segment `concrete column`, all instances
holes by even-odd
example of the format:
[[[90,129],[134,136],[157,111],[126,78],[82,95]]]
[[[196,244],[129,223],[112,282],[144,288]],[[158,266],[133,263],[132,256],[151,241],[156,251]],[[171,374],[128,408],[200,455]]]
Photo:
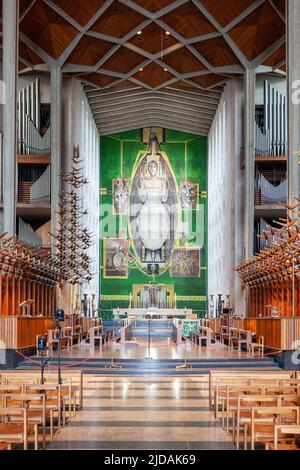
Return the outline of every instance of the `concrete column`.
[[[246,69],[244,77],[244,157],[245,161],[244,172],[245,181],[244,188],[245,191],[244,222],[245,257],[248,258],[253,255],[254,247],[254,197],[255,175],[255,102],[256,74],[255,69]]]
[[[57,211],[59,210],[58,204],[60,200],[59,196],[61,193],[61,176],[62,132],[62,73],[60,67],[53,66],[51,69],[51,233],[56,234],[58,217]],[[52,246],[53,255],[55,253],[54,245]]]
[[[19,0],[3,0],[3,78],[5,86],[5,102],[3,110],[3,129],[4,133],[3,152],[3,174],[5,175],[3,179],[3,231],[7,232],[11,235],[15,234],[16,228],[16,165],[17,143],[16,121],[17,119],[17,87],[18,65],[18,33],[19,11]]]
[[[289,203],[293,205],[295,198],[299,198],[300,192],[299,169],[300,132],[300,43],[300,0],[289,0],[287,3],[287,72],[288,119],[288,179]]]

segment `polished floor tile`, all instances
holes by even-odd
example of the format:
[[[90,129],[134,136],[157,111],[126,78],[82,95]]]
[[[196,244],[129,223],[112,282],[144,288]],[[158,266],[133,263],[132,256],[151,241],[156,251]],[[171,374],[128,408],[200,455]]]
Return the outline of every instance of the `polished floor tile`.
[[[157,450],[234,449],[231,440],[222,429],[220,421],[215,419],[213,414],[208,407],[208,376],[171,378],[173,377],[146,378],[134,377],[114,377],[95,375],[85,375],[84,380],[84,400],[83,407],[72,420],[60,433],[55,435],[55,442],[47,448],[55,450],[62,449],[89,449],[122,450],[132,449]]]

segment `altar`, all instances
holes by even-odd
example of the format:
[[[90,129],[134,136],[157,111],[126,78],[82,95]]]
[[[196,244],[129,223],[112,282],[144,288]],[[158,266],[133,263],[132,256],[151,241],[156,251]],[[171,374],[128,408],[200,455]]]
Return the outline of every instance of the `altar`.
[[[162,320],[177,318],[193,319],[193,314],[192,309],[163,308],[117,308],[113,310],[113,315],[114,319],[129,318],[129,317],[141,319],[150,319],[148,318],[157,319],[164,319]]]

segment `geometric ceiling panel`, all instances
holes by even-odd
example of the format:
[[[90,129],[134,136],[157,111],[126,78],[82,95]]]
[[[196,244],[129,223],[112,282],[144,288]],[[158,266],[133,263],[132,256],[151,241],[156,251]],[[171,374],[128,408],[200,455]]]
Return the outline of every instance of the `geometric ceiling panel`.
[[[102,68],[123,74],[126,74],[139,65],[146,60],[144,57],[122,46],[101,66]]]
[[[56,60],[58,58],[78,33],[76,29],[67,22],[63,17],[58,14],[41,0],[37,0],[21,22],[20,27],[21,32],[28,36],[32,41],[36,43]]]
[[[281,62],[286,59],[286,44],[284,43],[271,55],[269,56],[263,64],[263,65],[273,67],[277,64]]]
[[[172,46],[179,42],[169,34],[168,36],[162,28],[153,22],[143,29],[141,34],[137,34],[128,41],[135,46],[153,55]]]
[[[253,0],[200,0],[203,5],[220,25],[223,27],[227,26],[230,23],[245,10],[253,4]]]
[[[93,25],[90,30],[92,31],[107,35],[118,38],[121,38],[127,35],[131,30],[135,28],[145,20],[145,17],[137,12],[136,12],[118,1],[114,0],[112,4],[100,17]]]
[[[239,64],[239,60],[236,56],[223,37],[218,37],[211,39],[194,44],[193,43],[193,47],[214,67],[218,67],[234,65]]]
[[[116,78],[103,74],[95,73],[91,73],[89,74],[85,74],[80,77],[81,78],[84,80],[86,80],[100,87],[104,87],[116,80]]]
[[[156,12],[166,7],[172,3],[173,3],[174,0],[133,0],[134,2],[135,3],[147,10],[151,12]]]
[[[195,56],[194,54],[184,47],[169,54],[163,57],[163,62],[170,66],[178,72],[182,74],[193,72],[197,72],[202,71],[207,69]]]
[[[133,77],[138,80],[153,88],[155,88],[170,80],[174,78],[174,77],[171,73],[164,69],[154,62],[145,67],[142,71],[138,71]]]
[[[228,78],[218,74],[212,74],[214,73],[206,75],[200,76],[199,76],[191,78],[189,79],[201,86],[205,88],[211,87],[212,86],[218,83],[218,84],[226,81],[227,79]]]
[[[71,17],[78,23],[82,26],[85,26],[88,21],[92,19],[97,12],[104,4],[106,0],[75,0],[77,1],[71,0],[53,0],[53,2],[67,14]]]
[[[63,65],[63,71],[99,88],[118,88],[138,89],[163,87],[170,82],[174,90],[181,88],[187,93],[191,89],[199,91],[199,86],[211,89],[203,93],[222,92],[222,84],[233,77],[231,70],[238,74],[241,67],[267,51],[259,63],[283,69],[284,59],[284,46],[278,47],[278,41],[285,33],[285,23],[282,19],[285,7],[285,0],[38,0],[20,0],[21,19],[20,28],[23,35],[20,45],[19,62],[24,73],[30,64],[36,66],[47,61],[47,54],[55,59],[62,58],[66,61]],[[90,36],[84,28],[90,29]],[[225,32],[230,36],[231,41],[226,37]],[[138,79],[139,84],[135,83],[134,78]],[[251,5],[254,9],[249,13]],[[67,49],[72,43],[72,49]],[[61,55],[67,50],[67,55]]]
[[[201,35],[205,35],[211,33],[216,32],[216,30],[212,24],[208,20],[190,0],[189,2],[184,4],[168,13],[163,16],[163,21],[183,37],[189,39]]]
[[[87,36],[83,36],[70,55],[67,61],[67,63],[77,64],[91,66],[96,65],[103,56],[112,48],[113,44],[106,41]]]
[[[20,39],[19,44],[19,57],[25,59],[34,65],[43,64],[44,61],[28,46],[22,41]]]
[[[277,13],[272,7],[269,2],[265,2],[243,20],[230,30],[229,34],[239,48],[247,58],[247,59],[252,61],[270,46],[276,42],[276,40],[285,34],[285,25]]]

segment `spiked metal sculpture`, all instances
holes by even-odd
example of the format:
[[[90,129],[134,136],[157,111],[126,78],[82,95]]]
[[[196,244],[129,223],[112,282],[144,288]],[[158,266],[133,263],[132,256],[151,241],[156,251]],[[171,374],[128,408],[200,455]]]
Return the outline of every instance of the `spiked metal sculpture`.
[[[58,213],[59,217],[58,228],[56,234],[51,234],[56,248],[56,255],[55,266],[59,271],[61,281],[65,281],[71,284],[83,284],[90,281],[93,277],[91,266],[93,261],[88,254],[88,249],[94,244],[93,235],[88,229],[82,225],[82,216],[88,215],[88,211],[82,207],[82,202],[78,190],[88,184],[87,180],[83,175],[84,167],[82,167],[82,160],[80,160],[79,147],[75,147],[73,153],[71,170],[64,175],[61,175],[63,181],[70,189],[63,192],[58,205]]]

